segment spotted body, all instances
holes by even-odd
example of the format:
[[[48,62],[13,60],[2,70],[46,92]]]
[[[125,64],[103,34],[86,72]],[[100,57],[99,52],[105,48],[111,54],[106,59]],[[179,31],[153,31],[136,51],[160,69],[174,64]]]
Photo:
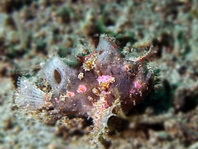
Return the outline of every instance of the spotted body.
[[[65,64],[63,59],[56,57],[49,61],[41,71],[41,78],[47,82],[51,88],[51,90],[46,91],[38,89],[34,85],[25,86],[24,83],[19,84],[18,94],[15,100],[18,105],[31,109],[47,109],[48,112],[56,111],[57,114],[82,116],[86,116],[98,119],[103,116],[102,112],[113,107],[115,102],[118,98],[117,94],[119,94],[119,100],[122,110],[126,115],[132,108],[146,97],[152,88],[153,80],[152,74],[143,63],[136,61],[127,61],[120,53],[115,43],[108,36],[101,36],[98,46],[95,52],[85,57],[81,67],[77,68],[73,68]],[[35,96],[36,96],[35,100],[42,101],[37,108],[36,101],[32,102],[35,98],[25,95],[30,93],[32,88],[34,88]],[[24,90],[24,86],[29,89],[28,92]],[[22,100],[26,100],[25,104],[21,104]],[[36,94],[37,89],[39,92],[38,97]],[[96,114],[100,112],[100,116]],[[109,111],[105,113],[111,112]]]

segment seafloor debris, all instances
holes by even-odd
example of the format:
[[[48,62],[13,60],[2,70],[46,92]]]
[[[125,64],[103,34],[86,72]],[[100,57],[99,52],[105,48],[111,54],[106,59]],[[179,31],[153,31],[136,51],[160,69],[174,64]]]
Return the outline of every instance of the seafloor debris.
[[[113,39],[103,34],[95,51],[95,52],[83,57],[83,61],[81,67],[75,68],[69,66],[65,64],[64,60],[57,56],[53,57],[37,75],[33,82],[26,78],[21,78],[18,83],[18,89],[15,101],[17,105],[31,111],[34,110],[45,111],[49,115],[53,115],[56,117],[60,118],[65,115],[70,116],[72,115],[90,117],[93,119],[94,126],[96,130],[100,130],[106,126],[109,118],[113,115],[119,115],[119,113],[126,114],[137,104],[141,102],[148,94],[152,88],[153,80],[152,72],[148,70],[145,64],[139,61],[129,61],[124,59]]]

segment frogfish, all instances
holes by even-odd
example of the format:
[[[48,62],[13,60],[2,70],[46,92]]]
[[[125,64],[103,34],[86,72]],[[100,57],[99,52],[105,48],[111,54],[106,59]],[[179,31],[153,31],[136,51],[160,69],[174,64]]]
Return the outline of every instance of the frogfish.
[[[32,111],[45,111],[48,115],[68,116],[77,116],[90,117],[93,119],[94,125],[101,126],[105,126],[109,117],[117,113],[112,111],[114,108],[119,107],[118,109],[122,111],[125,115],[139,103],[144,100],[151,90],[153,83],[153,74],[142,61],[132,61],[125,59],[124,55],[122,55],[114,40],[110,37],[102,35],[101,34],[98,45],[93,52],[80,58],[82,61],[79,66],[75,67],[67,65],[64,59],[58,56],[55,56],[48,61],[39,72],[34,79],[22,77],[18,80],[18,87],[15,99],[15,104],[24,109]]]

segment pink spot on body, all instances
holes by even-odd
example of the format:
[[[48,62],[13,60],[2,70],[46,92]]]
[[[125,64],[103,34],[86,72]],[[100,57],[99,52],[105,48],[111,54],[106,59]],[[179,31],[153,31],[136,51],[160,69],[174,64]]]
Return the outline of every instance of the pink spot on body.
[[[97,81],[100,83],[98,84],[103,83],[109,83],[110,82],[111,83],[115,81],[114,77],[107,75],[101,75],[103,76],[99,76],[97,79]]]
[[[84,85],[79,85],[78,90],[77,88],[77,93],[83,93],[87,91],[87,87]]]
[[[104,91],[100,92],[104,95],[106,95],[110,94],[110,92]]]
[[[107,109],[109,106],[109,105],[106,101],[102,106],[103,109]]]
[[[142,86],[140,82],[136,81],[134,81],[134,86],[137,90],[138,89],[142,88]]]
[[[56,103],[59,103],[61,101],[57,98],[55,98]]]
[[[135,89],[131,89],[130,92],[131,93],[133,94],[137,91]]]
[[[73,92],[67,91],[67,97],[71,97],[75,96],[75,93]]]

